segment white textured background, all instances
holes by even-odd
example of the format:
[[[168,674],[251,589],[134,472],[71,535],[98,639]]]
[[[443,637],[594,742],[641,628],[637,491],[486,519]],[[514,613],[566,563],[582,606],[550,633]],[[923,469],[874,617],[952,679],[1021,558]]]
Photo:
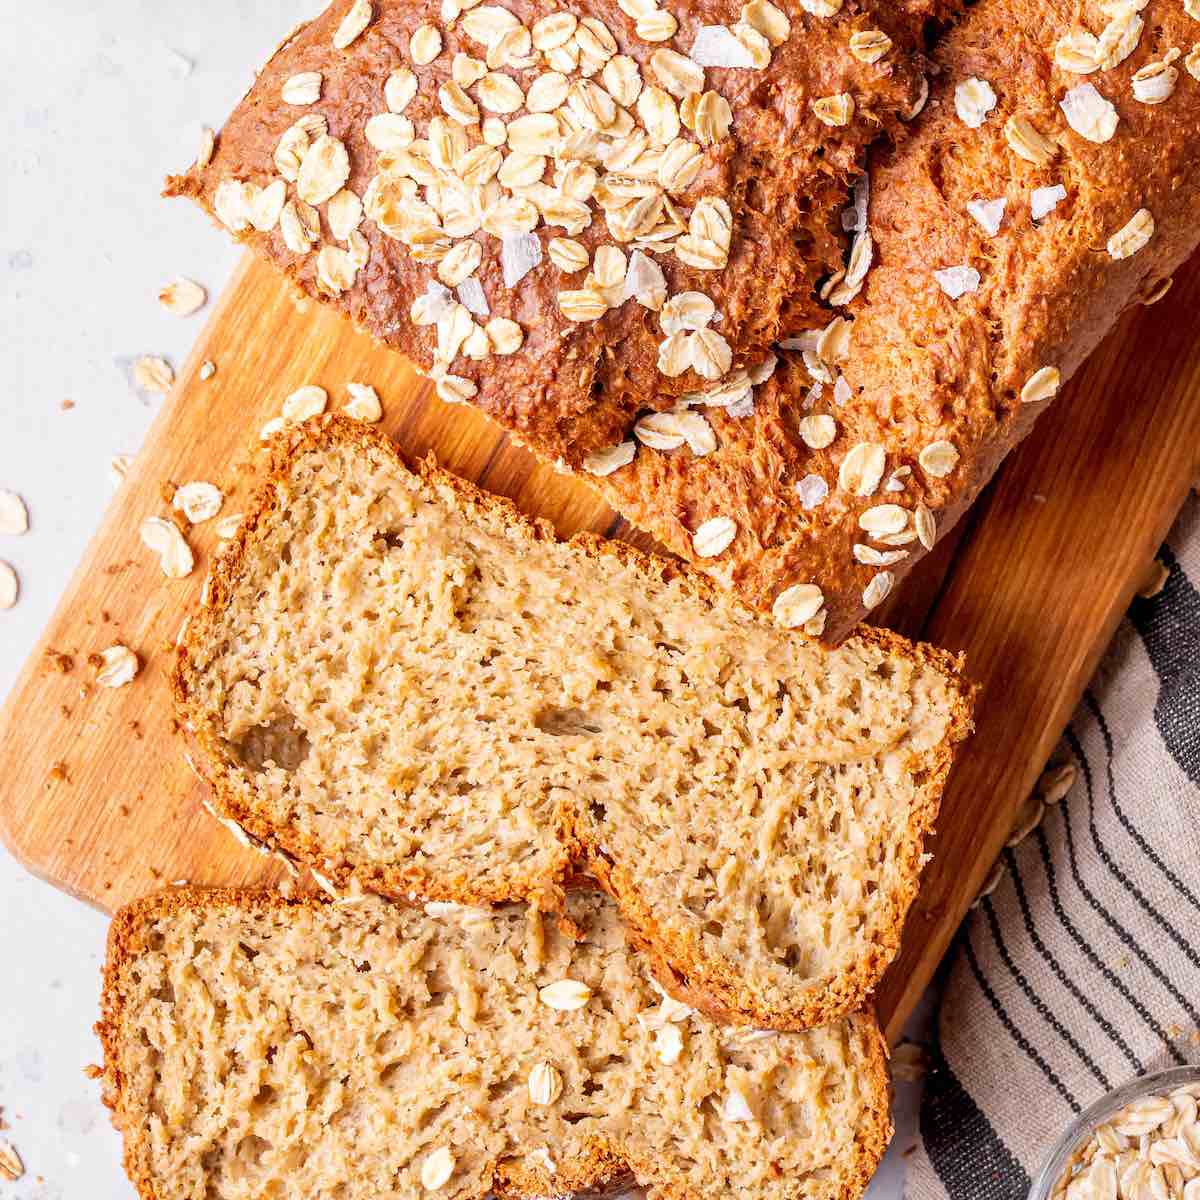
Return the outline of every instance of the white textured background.
[[[162,354],[178,366],[205,316],[173,318],[158,307],[156,290],[174,275],[187,275],[219,294],[238,256],[231,244],[185,203],[158,199],[162,176],[192,162],[201,124],[218,125],[249,83],[254,68],[286,30],[321,6],[314,0],[107,0],[89,5],[82,0],[0,1],[0,126],[7,136],[0,178],[0,486],[22,493],[31,513],[31,531],[22,538],[0,538],[0,556],[17,568],[22,588],[17,608],[0,614],[0,695],[7,693],[110,497],[106,463],[114,453],[136,453],[155,408],[133,391],[126,374],[131,360],[144,353]],[[18,1185],[0,1184],[0,1198],[127,1200],[134,1194],[119,1168],[119,1145],[84,1067],[99,1056],[93,1033],[106,918],[31,877],[0,849],[0,1113],[28,1171]],[[910,1142],[912,1088],[902,1087],[897,1139],[873,1194],[877,1200],[899,1197],[903,1150]]]

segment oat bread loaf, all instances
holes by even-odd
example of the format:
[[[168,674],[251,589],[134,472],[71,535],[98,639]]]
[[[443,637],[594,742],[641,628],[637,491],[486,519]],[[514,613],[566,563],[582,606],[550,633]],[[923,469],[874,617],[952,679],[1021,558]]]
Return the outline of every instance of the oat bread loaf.
[[[818,588],[824,607],[807,627],[833,641],[845,635],[949,529],[1126,307],[1162,296],[1171,274],[1200,242],[1200,23],[1180,0],[1103,4],[1062,0],[981,0],[943,42],[931,102],[903,145],[877,152],[870,177],[869,224],[874,259],[848,325],[829,312],[827,325],[806,334],[754,398],[752,415],[731,419],[729,408],[699,407],[713,431],[716,449],[701,457],[689,448],[685,428],[658,416],[645,437],[637,426],[625,441],[633,461],[594,483],[620,512],[766,610],[797,584]],[[696,533],[717,518],[726,522],[729,542],[708,559]]]
[[[892,132],[921,99],[924,80],[914,48],[924,16],[951,4],[872,0],[704,0],[658,8],[654,0],[373,0],[338,0],[280,47],[197,165],[168,181],[168,194],[191,196],[239,237],[276,262],[304,291],[322,297],[434,375],[443,400],[471,400],[543,453],[575,465],[624,439],[639,413],[740,371],[770,375],[772,341],[817,319],[816,285],[843,265],[845,186],[862,169],[869,140]],[[839,290],[844,303],[861,284],[857,269]],[[697,423],[697,446],[709,439]]]
[[[426,463],[410,472],[386,438],[344,418],[322,417],[277,440],[263,486],[208,583],[207,599],[182,638],[173,683],[177,707],[219,814],[267,848],[314,867],[335,887],[470,903],[521,900],[559,910],[569,876],[585,869],[614,895],[631,930],[710,1011],[732,1021],[783,1028],[817,1025],[859,1007],[894,954],[956,744],[968,731],[971,693],[953,656],[868,629],[831,653],[745,609],[686,567],[590,536],[559,543],[550,527]]]
[[[734,1195],[753,1200],[849,1200],[862,1194],[890,1136],[884,1044],[874,1019],[862,1014],[811,1032],[762,1034],[719,1026],[658,989],[646,959],[627,948],[613,906],[595,893],[572,896],[569,911],[582,936],[577,942],[530,909],[443,913],[366,898],[355,904],[286,901],[270,893],[182,891],[150,897],[118,912],[110,932],[99,1033],[103,1043],[105,1096],[125,1143],[125,1167],[144,1200],[249,1200],[337,1195],[350,1200],[559,1196],[633,1175],[655,1200],[711,1200]]]

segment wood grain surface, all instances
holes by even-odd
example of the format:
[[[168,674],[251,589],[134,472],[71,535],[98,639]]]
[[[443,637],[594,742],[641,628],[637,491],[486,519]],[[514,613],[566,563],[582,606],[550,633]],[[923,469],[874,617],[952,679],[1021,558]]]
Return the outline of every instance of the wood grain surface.
[[[444,465],[554,522],[562,535],[584,528],[650,545],[630,530],[585,486],[538,464],[470,407],[441,405],[402,358],[371,343],[333,313],[297,301],[272,269],[246,259],[216,308],[0,716],[0,835],[27,868],[105,910],[171,881],[219,884],[274,882],[279,868],[243,847],[205,813],[170,714],[165,678],[172,640],[197,597],[218,540],[212,521],[190,532],[198,567],[185,580],[167,581],[136,533],[144,516],[167,514],[170,485],[204,478],[226,491],[223,515],[235,513],[248,490],[247,450],[290,392],[306,382],[327,387],[334,409],[346,402],[346,381],[373,383],[384,402],[384,427],[411,456],[433,450]],[[1192,262],[1160,305],[1132,312],[1045,416],[976,507],[878,616],[882,623],[967,653],[969,674],[984,687],[976,730],[954,770],[922,892],[908,923],[902,954],[879,991],[880,1014],[894,1037],[931,976],[1010,830],[1014,814],[1046,761],[1140,579],[1200,467],[1200,348],[1193,315],[1200,310],[1200,262]],[[98,687],[88,658],[118,640],[138,651],[143,669],[131,685],[115,690]],[[210,358],[217,372],[204,382],[198,368]]]

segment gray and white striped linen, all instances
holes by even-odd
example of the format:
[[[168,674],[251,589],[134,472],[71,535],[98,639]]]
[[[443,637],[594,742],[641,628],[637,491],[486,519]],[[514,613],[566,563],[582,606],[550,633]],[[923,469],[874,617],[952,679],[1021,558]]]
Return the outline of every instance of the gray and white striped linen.
[[[920,1116],[918,1145],[909,1160],[907,1200],[1016,1200],[1025,1196],[1043,1158],[1075,1114],[1114,1087],[1148,1071],[1200,1060],[1200,500],[1189,500],[1159,558],[1169,573],[1161,593],[1135,601],[1064,737],[1057,759],[1077,766],[1076,784],[1028,838],[1003,853],[1004,878],[965,921],[950,959]]]

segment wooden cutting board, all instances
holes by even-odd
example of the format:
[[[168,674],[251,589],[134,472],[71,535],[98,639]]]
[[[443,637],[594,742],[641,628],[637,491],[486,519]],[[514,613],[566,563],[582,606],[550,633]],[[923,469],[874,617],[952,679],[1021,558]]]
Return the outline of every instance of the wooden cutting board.
[[[587,487],[538,465],[470,407],[441,405],[401,357],[378,347],[327,310],[297,301],[270,268],[246,259],[212,315],[40,642],[0,713],[0,834],[26,867],[105,910],[171,881],[222,884],[273,882],[279,868],[245,849],[205,813],[170,715],[165,678],[173,638],[196,599],[218,540],[212,521],[191,532],[198,567],[186,580],[166,581],[136,533],[144,516],[166,513],[169,485],[199,479],[215,482],[227,495],[223,514],[236,513],[247,492],[246,450],[286,396],[301,384],[320,383],[340,407],[348,380],[372,383],[384,401],[385,427],[411,455],[434,450],[444,465],[552,521],[564,535],[582,528],[639,540]],[[1053,407],[969,516],[880,616],[881,622],[967,653],[968,671],[984,687],[976,734],[955,768],[922,892],[907,927],[903,952],[879,993],[881,1013],[894,1036],[925,986],[992,863],[1197,472],[1200,420],[1200,261],[1195,261],[1160,305],[1132,312]],[[97,687],[88,658],[118,640],[139,652],[143,667],[132,685],[115,690]],[[199,378],[204,360],[217,364],[211,379]]]

